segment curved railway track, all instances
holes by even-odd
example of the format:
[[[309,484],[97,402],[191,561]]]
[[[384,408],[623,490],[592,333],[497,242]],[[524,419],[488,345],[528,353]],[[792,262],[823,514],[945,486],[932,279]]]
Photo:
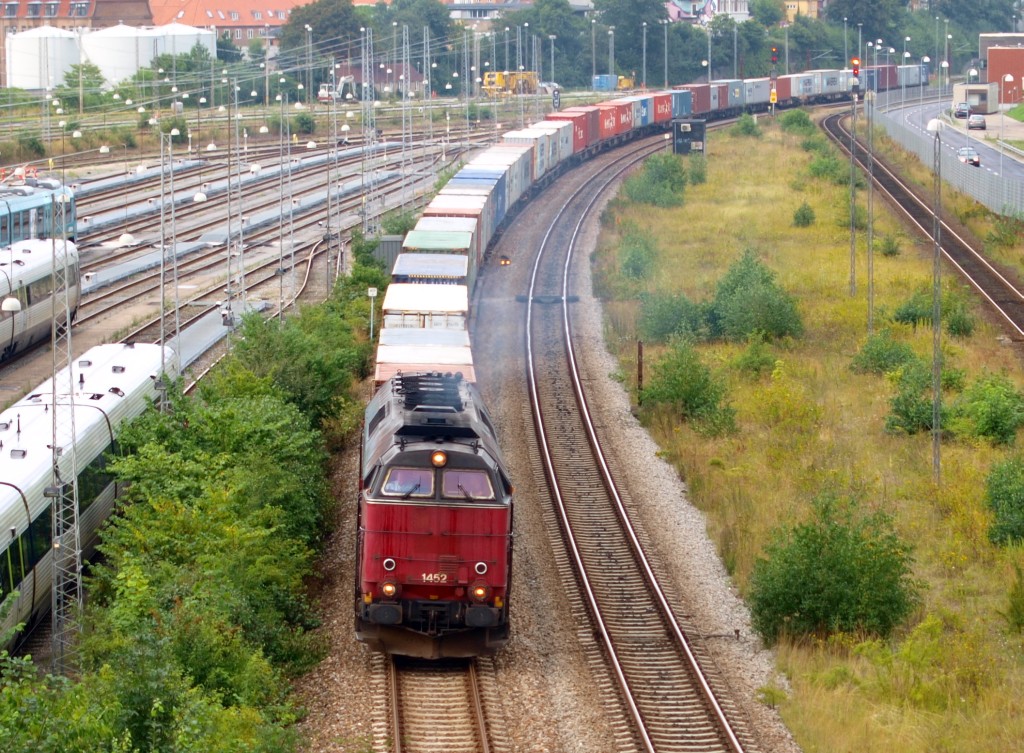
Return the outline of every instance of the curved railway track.
[[[1011,338],[1019,342],[1024,340],[1024,294],[1016,274],[1010,270],[1002,269],[985,257],[981,248],[945,217],[940,215],[939,245],[943,256],[965,280],[972,285],[1006,324]],[[866,174],[872,173],[875,187],[884,194],[921,236],[933,242],[934,197],[905,180],[876,153],[871,156],[871,166],[866,146],[859,139],[855,141],[854,159]],[[833,114],[822,120],[822,126],[830,138],[850,157],[850,133],[846,127],[843,114]]]
[[[601,446],[575,358],[571,322],[573,253],[581,225],[599,198],[617,176],[664,146],[659,138],[657,146],[634,150],[621,161],[613,177],[587,183],[551,223],[533,266],[529,288],[526,327],[529,389],[542,463],[569,559],[593,623],[592,627],[615,683],[605,694],[610,710],[628,720],[628,728],[617,727],[616,749],[665,753],[669,751],[753,751],[741,713],[719,695],[725,684],[716,676],[710,658],[691,637],[697,632],[676,615],[645,552],[644,540],[630,522],[628,495],[618,490]],[[565,215],[581,217],[578,223],[562,220]]]

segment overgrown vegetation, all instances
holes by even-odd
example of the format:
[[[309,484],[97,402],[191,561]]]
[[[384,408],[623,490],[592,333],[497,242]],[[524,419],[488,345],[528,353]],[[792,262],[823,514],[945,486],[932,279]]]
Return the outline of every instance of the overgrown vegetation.
[[[352,276],[339,285],[328,303],[279,321],[247,316],[231,355],[203,382],[196,398],[172,391],[170,411],[150,411],[122,432],[119,455],[108,466],[128,488],[121,515],[114,519],[103,537],[104,561],[93,569],[89,607],[79,652],[79,673],[74,680],[37,675],[28,663],[0,653],[0,749],[7,751],[236,751],[276,753],[295,749],[297,741],[292,725],[300,713],[289,700],[289,678],[309,668],[324,651],[309,631],[317,624],[303,585],[328,527],[327,446],[342,446],[353,438],[362,404],[351,392],[356,381],[367,373],[369,360],[367,283],[384,287],[388,279],[379,269],[356,264]]]
[[[811,177],[807,167],[823,151],[818,133],[786,132],[763,118],[758,160],[750,160],[750,140],[723,133],[710,142],[707,185],[688,184],[685,214],[613,201],[602,218],[606,232],[594,256],[595,288],[604,298],[609,345],[616,351],[624,384],[635,383],[635,338],[646,340],[647,386],[660,360],[675,357],[680,341],[690,348],[678,393],[690,396],[708,378],[732,413],[734,430],[714,433],[668,404],[650,405],[646,393],[638,414],[687,483],[690,499],[707,514],[707,527],[739,589],[749,597],[755,563],[767,559],[770,543],[793,540],[800,526],[815,526],[821,500],[858,501],[848,529],[855,531],[882,512],[894,545],[914,542],[913,561],[907,565],[910,582],[924,584],[913,607],[888,618],[821,622],[808,638],[798,638],[786,622],[776,645],[788,692],[770,695],[805,747],[831,751],[839,739],[852,748],[978,753],[1016,747],[1024,732],[1016,707],[1017,688],[1024,684],[1023,587],[1016,573],[1024,558],[1017,527],[1024,513],[1024,472],[988,480],[991,472],[1018,453],[1019,362],[981,306],[953,276],[944,276],[942,292],[940,484],[932,467],[932,407],[931,255],[904,241],[909,231],[876,201],[873,288],[874,335],[867,335],[867,267],[861,230],[857,230],[855,268],[850,270],[849,165],[837,185]],[[804,328],[798,337],[713,337],[707,316],[721,283],[745,249],[752,249],[794,302]],[[651,229],[660,247],[653,272],[641,281],[625,281],[621,273],[620,228],[631,220]],[[819,220],[805,229],[793,226],[793,209],[806,201]],[[866,216],[864,191],[856,192],[856,228]],[[965,210],[984,238],[984,211]],[[877,147],[897,162],[901,157],[882,137]],[[968,206],[966,200],[947,194],[943,204]],[[843,597],[866,589],[851,579]],[[827,567],[812,574],[822,583]]]
[[[630,200],[635,202],[664,208],[681,206],[683,202],[687,176],[680,158],[672,154],[656,154],[646,159],[641,170],[627,178],[623,186],[623,191]]]
[[[840,500],[826,493],[813,500],[814,517],[809,521],[776,531],[766,549],[766,556],[755,564],[751,578],[749,596],[753,626],[770,645],[783,636],[795,638],[824,637],[833,633],[861,633],[887,637],[906,619],[920,600],[920,585],[912,577],[910,548],[896,533],[888,516],[878,513],[862,515],[853,500]]]

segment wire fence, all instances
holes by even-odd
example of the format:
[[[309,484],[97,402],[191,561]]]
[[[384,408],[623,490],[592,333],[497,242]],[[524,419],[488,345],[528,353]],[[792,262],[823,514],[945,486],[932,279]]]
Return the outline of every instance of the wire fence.
[[[1003,166],[1024,160],[1024,153],[998,139],[985,144],[1000,152],[997,165],[989,165],[987,169],[959,161],[958,148],[973,145],[970,131],[960,129],[950,121],[948,111],[939,115],[940,163],[942,180],[960,192],[969,195],[995,213],[1018,217],[1024,212],[1024,182],[1004,177]],[[924,165],[934,169],[934,135],[910,119],[903,105],[925,95],[925,91],[904,92],[897,90],[878,94],[873,102],[869,99],[864,102],[864,114],[878,127],[884,129],[888,136],[906,150],[916,155]],[[936,89],[927,95],[932,99],[943,92]]]

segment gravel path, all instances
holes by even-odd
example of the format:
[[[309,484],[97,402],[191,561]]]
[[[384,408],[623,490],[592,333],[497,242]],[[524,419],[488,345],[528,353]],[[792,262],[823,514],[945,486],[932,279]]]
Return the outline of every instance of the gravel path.
[[[526,443],[521,440],[530,430],[523,364],[508,358],[509,351],[521,349],[523,305],[515,295],[526,290],[527,264],[516,264],[538,243],[532,228],[542,226],[541,216],[562,206],[565,189],[556,183],[531,208],[531,222],[516,221],[492,253],[492,259],[504,253],[514,260],[511,267],[486,266],[475,302],[474,351],[482,389],[501,438],[516,490],[511,642],[494,659],[501,715],[514,753],[614,753],[612,724],[594,698],[597,682],[584,658],[594,644],[559,597],[568,584],[560,583],[545,529],[547,496]],[[736,594],[708,538],[703,515],[687,501],[685,486],[671,467],[655,455],[658,449],[631,414],[628,395],[611,376],[618,367],[603,345],[601,304],[586,293],[591,290],[589,264],[577,264],[577,340],[594,405],[603,405],[601,421],[619,481],[628,485],[632,499],[643,501],[637,522],[654,544],[662,569],[673,579],[673,592],[686,595],[679,607],[698,626],[758,739],[760,750],[775,753],[796,753],[800,751],[775,713],[755,700],[758,688],[771,684],[786,685],[774,670],[772,657],[751,632],[748,612]],[[299,728],[311,753],[363,753],[370,750],[375,717],[372,654],[354,639],[352,604],[357,449],[334,459],[334,489],[339,506],[316,585],[328,655],[321,665],[296,683],[296,698],[309,712]],[[598,228],[589,226],[585,243],[593,249]]]

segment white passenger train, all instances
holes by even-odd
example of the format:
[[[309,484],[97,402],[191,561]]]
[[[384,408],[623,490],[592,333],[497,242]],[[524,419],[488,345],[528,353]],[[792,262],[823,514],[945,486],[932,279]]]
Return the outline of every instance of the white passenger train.
[[[51,337],[54,314],[54,277],[53,270],[55,250],[66,251],[67,277],[72,322],[80,300],[79,254],[74,242],[58,239],[27,239],[0,250],[0,300],[3,304],[0,311],[0,361],[6,360]],[[58,310],[63,311],[63,302],[59,302]],[[68,323],[61,318],[61,327]],[[66,244],[63,248],[57,244]]]
[[[17,590],[12,609],[0,624],[0,637],[16,624],[32,622],[49,609],[51,601],[52,567],[52,519],[51,500],[45,496],[45,488],[53,484],[53,380],[47,380],[0,415],[0,600],[6,600]],[[158,397],[157,382],[162,364],[172,373],[174,360],[172,349],[150,344],[105,344],[92,348],[75,360],[70,368],[57,377],[58,406],[73,406],[81,547],[85,559],[94,553],[101,524],[110,516],[120,490],[106,470],[107,451],[116,450],[116,440],[123,423],[141,414]],[[60,421],[57,445],[65,449],[70,443],[70,421]],[[70,453],[63,453],[60,461],[63,479],[70,478]],[[75,387],[69,395],[68,384]]]

